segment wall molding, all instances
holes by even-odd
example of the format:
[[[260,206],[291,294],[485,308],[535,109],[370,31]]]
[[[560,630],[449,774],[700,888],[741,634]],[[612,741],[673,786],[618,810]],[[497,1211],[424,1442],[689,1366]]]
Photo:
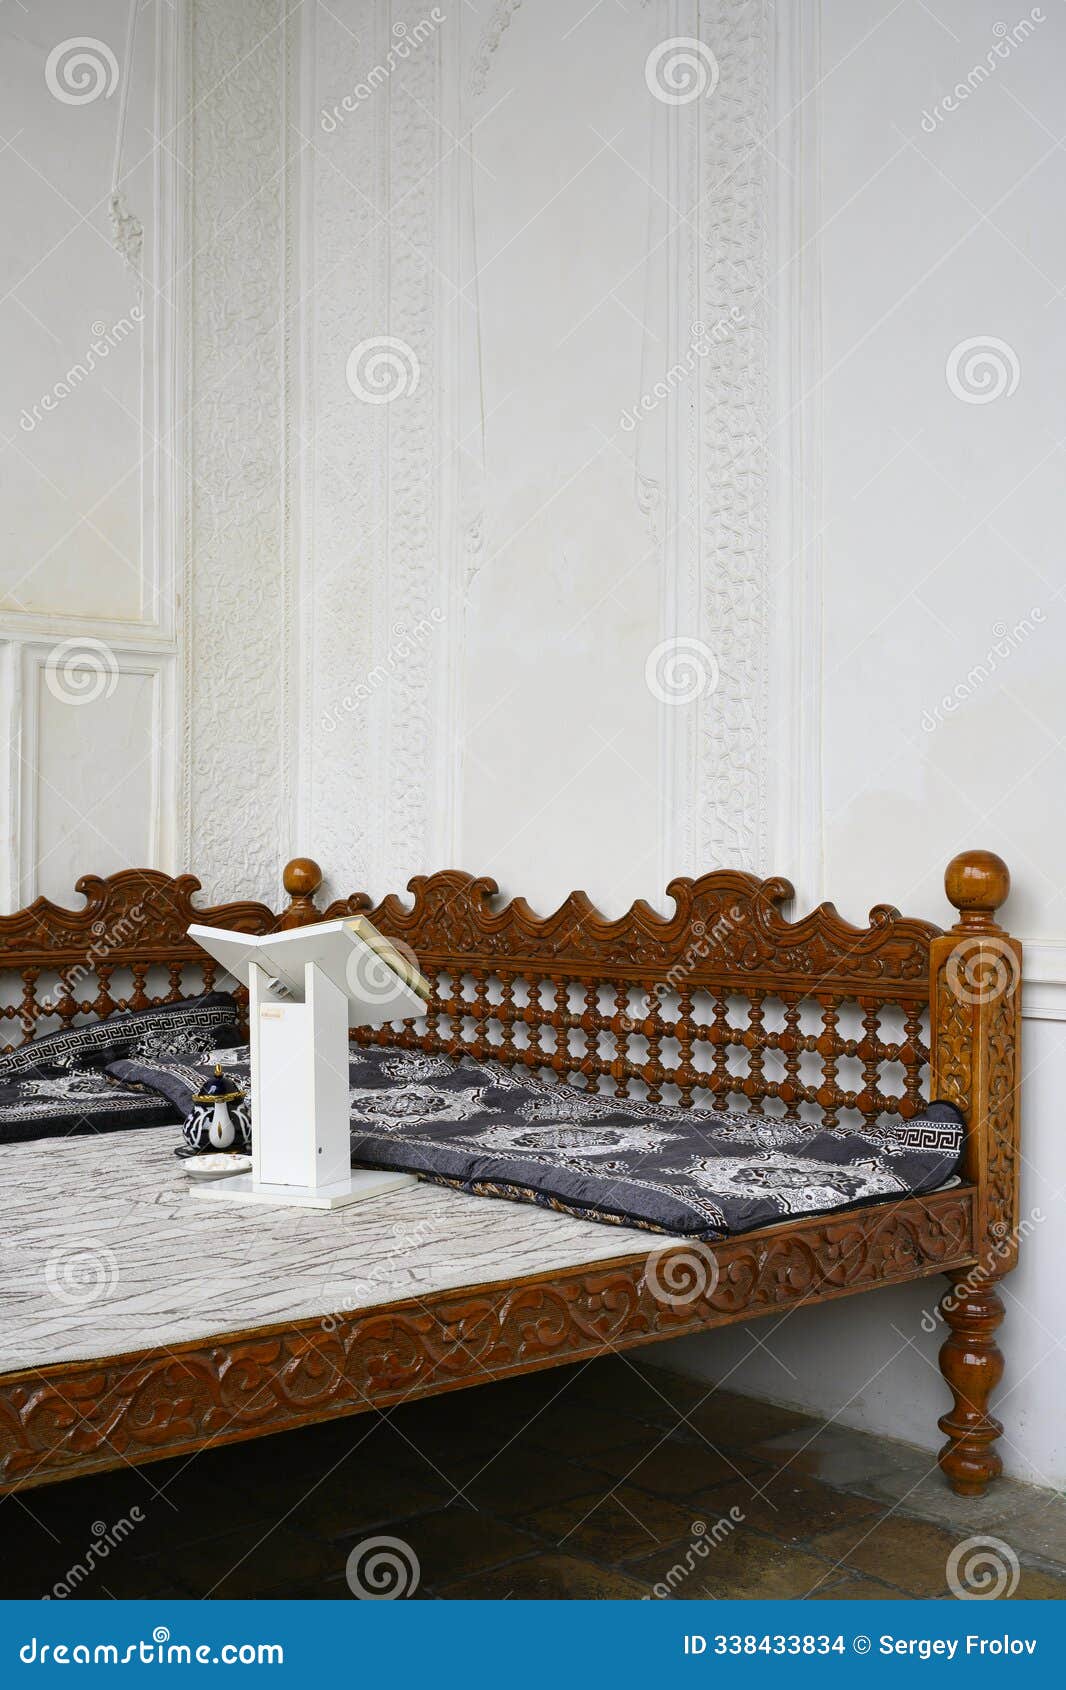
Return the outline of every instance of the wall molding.
[[[333,892],[393,885],[456,855],[458,667],[462,652],[462,502],[451,456],[459,429],[454,375],[460,363],[459,304],[447,282],[459,260],[462,155],[451,139],[461,118],[457,19],[421,38],[414,33],[426,16],[421,0],[375,0],[359,40],[321,9],[310,41],[304,116],[314,148],[302,180],[310,271],[304,282],[305,398],[301,525],[304,576],[299,627],[305,655],[301,686],[300,818]],[[368,403],[349,388],[345,368],[355,347],[383,336],[402,342],[414,353],[418,378],[386,403]],[[402,27],[415,45],[350,112],[339,106],[388,55]],[[336,109],[339,117],[322,128],[321,114]]]
[[[655,552],[660,578],[660,638],[668,639],[702,638],[715,651],[715,631],[703,629],[700,525],[693,514],[699,509],[701,433],[704,376],[701,370],[695,382],[680,383],[659,416],[643,420],[636,430],[636,498]],[[650,111],[665,151],[665,209],[649,189],[649,245],[654,258],[660,246],[659,221],[673,209],[681,213],[665,241],[665,264],[651,264],[646,276],[645,335],[641,390],[646,393],[663,370],[677,367],[694,341],[694,326],[702,320],[699,224],[702,102],[673,106],[653,101]],[[686,707],[659,710],[659,778],[660,800],[658,884],[664,888],[677,873],[699,873],[707,867],[698,838],[701,699]],[[661,34],[668,38],[700,38],[700,0],[670,0]],[[661,320],[650,305],[657,279],[663,288],[665,309]],[[665,357],[651,320],[665,331]],[[718,708],[713,697],[706,707]]]
[[[769,305],[768,160],[762,142],[769,129],[771,16],[770,0],[702,0],[698,33],[719,59],[720,77],[712,97],[700,100],[699,316],[705,326],[728,320],[733,309],[742,313],[739,325],[700,371],[698,484],[700,635],[715,653],[720,673],[717,688],[700,700],[692,806],[685,824],[700,871],[726,865],[761,872],[767,865],[769,827],[767,737],[770,655],[768,472],[765,445],[769,424]]]
[[[1025,1020],[1066,1021],[1066,940],[1055,943],[1024,939],[1022,978],[1022,1015]]]
[[[712,51],[720,69],[717,86],[696,102],[652,111],[665,148],[665,200],[680,213],[664,242],[648,233],[652,256],[665,243],[665,262],[649,271],[649,283],[665,292],[665,312],[655,318],[667,344],[646,324],[655,369],[683,364],[699,324],[712,343],[693,384],[680,384],[662,413],[641,422],[636,434],[636,495],[661,577],[660,637],[700,642],[715,656],[717,684],[685,709],[662,709],[659,722],[660,880],[728,865],[764,873],[769,868],[770,800],[766,746],[771,662],[769,479],[765,449],[771,398],[769,168],[763,146],[771,108],[771,6],[765,0],[672,0],[657,20],[660,38],[698,38]],[[725,339],[716,338],[719,324],[729,325]]]
[[[796,887],[798,908],[812,908],[824,898],[822,746],[822,419],[821,415],[822,333],[820,146],[820,0],[798,0],[776,11],[773,45],[774,119],[772,146],[785,165],[773,173],[771,200],[773,255],[770,271],[772,422],[769,434],[771,489],[771,559],[769,590],[773,605],[773,674],[768,740],[771,790],[770,857],[766,871],[785,873]]]
[[[451,295],[440,300],[437,364],[440,399],[440,473],[438,487],[441,603],[445,620],[440,634],[448,647],[437,667],[437,691],[434,707],[441,729],[437,776],[438,862],[461,862],[465,703],[464,677],[467,652],[466,612],[469,592],[483,557],[484,521],[484,400],[482,391],[480,290],[476,262],[476,233],[470,108],[477,91],[466,74],[467,17],[461,7],[451,25],[440,30],[439,117],[449,141],[440,164],[436,253],[441,275],[452,280]]]
[[[283,113],[286,71],[284,13],[277,0],[232,0],[223,8],[202,0],[186,0],[190,56],[186,134],[195,162],[189,215],[188,376],[188,517],[183,579],[183,855],[219,899],[232,895],[274,898],[282,859],[289,745],[284,690],[288,659],[279,640],[290,592],[287,536],[282,504],[284,363]]]
[[[312,589],[313,563],[307,514],[313,447],[313,415],[308,377],[311,366],[310,313],[305,304],[313,287],[315,253],[311,190],[313,150],[304,138],[314,131],[314,59],[316,6],[298,6],[285,15],[282,81],[282,239],[283,245],[281,317],[282,348],[281,445],[283,583],[281,659],[282,720],[285,750],[280,799],[279,865],[311,848],[304,836],[303,819],[307,814],[308,648],[304,595]]]
[[[438,716],[438,675],[451,661],[446,586],[440,563],[442,532],[441,469],[445,455],[441,408],[442,282],[439,259],[444,184],[439,165],[449,143],[438,122],[441,104],[441,34],[439,30],[395,68],[389,80],[388,179],[391,208],[387,279],[389,330],[411,345],[421,365],[419,387],[387,406],[387,552],[385,616],[390,645],[406,651],[382,694],[380,753],[376,772],[385,807],[376,868],[378,884],[391,884],[425,868],[443,847],[439,798],[451,754],[446,737],[451,726]],[[391,0],[388,15],[391,28],[413,33],[425,15],[424,0]],[[434,634],[415,639],[412,634],[435,609],[446,619]]]
[[[13,812],[18,877],[11,886],[12,907],[25,908],[40,892],[39,790],[43,758],[40,734],[41,692],[56,643],[53,639],[21,641],[10,683],[12,690],[12,719],[17,723],[18,767],[14,780],[17,797]],[[124,677],[147,677],[152,683],[152,711],[149,735],[150,794],[145,818],[148,847],[145,861],[120,866],[154,867],[174,859],[174,808],[167,798],[173,766],[174,680],[177,663],[174,652],[146,650],[141,642],[121,645],[115,641],[110,647],[115,667],[106,683],[101,674],[99,697],[110,698]],[[102,773],[102,779],[118,791],[134,770],[122,767]],[[85,842],[84,869],[94,869],[99,862],[94,831]],[[93,709],[92,694],[84,703],[76,696],[63,707],[75,712]],[[119,852],[121,841],[111,838],[100,828],[108,844]]]

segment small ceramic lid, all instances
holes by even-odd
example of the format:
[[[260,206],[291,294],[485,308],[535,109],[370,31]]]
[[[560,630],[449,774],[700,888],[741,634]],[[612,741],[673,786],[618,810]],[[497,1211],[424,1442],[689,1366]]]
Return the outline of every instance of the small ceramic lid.
[[[199,1104],[214,1104],[220,1102],[230,1103],[243,1100],[246,1095],[244,1091],[234,1088],[231,1082],[224,1076],[221,1064],[216,1064],[214,1076],[205,1083],[200,1093],[194,1095],[192,1102]]]

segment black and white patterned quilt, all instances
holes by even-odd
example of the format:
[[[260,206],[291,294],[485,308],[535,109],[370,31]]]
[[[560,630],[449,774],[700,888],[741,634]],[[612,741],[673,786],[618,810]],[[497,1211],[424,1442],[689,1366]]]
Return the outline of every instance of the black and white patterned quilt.
[[[855,1132],[736,1112],[715,1113],[590,1095],[491,1063],[380,1047],[353,1049],[349,1075],[353,1163],[407,1171],[474,1193],[536,1203],[599,1221],[709,1240],[773,1223],[790,1216],[831,1211],[937,1189],[956,1172],[962,1148],[964,1120],[953,1104],[934,1103],[910,1122],[888,1116]],[[171,1059],[113,1062],[107,1072],[123,1083],[159,1090],[178,1108],[200,1086],[206,1068]],[[248,1085],[247,1048],[217,1053],[226,1072]]]
[[[150,1057],[178,1053],[192,1060],[201,1059],[215,1047],[239,1045],[239,1011],[235,999],[228,993],[212,992],[139,1011],[118,1011],[103,1020],[90,1020],[40,1036],[0,1053],[0,1083],[13,1082],[27,1076],[60,1076],[88,1069],[101,1069],[109,1062],[131,1055]]]
[[[101,1071],[92,1069],[59,1075],[36,1075],[14,1079],[0,1078],[0,1145],[42,1139],[115,1132],[128,1128],[179,1123],[183,1117],[164,1097],[127,1089],[113,1083]]]

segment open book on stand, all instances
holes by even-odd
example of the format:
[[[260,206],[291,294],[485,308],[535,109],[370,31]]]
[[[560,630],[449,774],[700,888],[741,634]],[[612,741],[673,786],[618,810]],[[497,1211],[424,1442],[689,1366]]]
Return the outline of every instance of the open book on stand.
[[[376,1025],[421,1017],[431,993],[430,984],[410,961],[362,916],[335,919],[278,933],[257,936],[197,925],[190,926],[188,933],[238,979],[247,982],[249,963],[258,964],[282,995],[303,999],[306,963],[314,962],[349,999],[349,1026]]]

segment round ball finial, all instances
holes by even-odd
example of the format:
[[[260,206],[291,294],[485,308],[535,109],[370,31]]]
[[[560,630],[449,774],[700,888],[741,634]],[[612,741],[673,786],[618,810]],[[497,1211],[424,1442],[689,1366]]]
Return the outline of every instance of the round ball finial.
[[[1006,864],[994,851],[972,850],[957,855],[949,864],[945,873],[945,887],[948,899],[961,914],[963,924],[972,926],[993,925],[994,912],[1006,901],[1010,890],[1010,874]]]
[[[310,858],[298,857],[289,862],[285,867],[283,873],[283,887],[292,899],[298,897],[305,898],[313,897],[322,884],[323,874],[318,864]]]

